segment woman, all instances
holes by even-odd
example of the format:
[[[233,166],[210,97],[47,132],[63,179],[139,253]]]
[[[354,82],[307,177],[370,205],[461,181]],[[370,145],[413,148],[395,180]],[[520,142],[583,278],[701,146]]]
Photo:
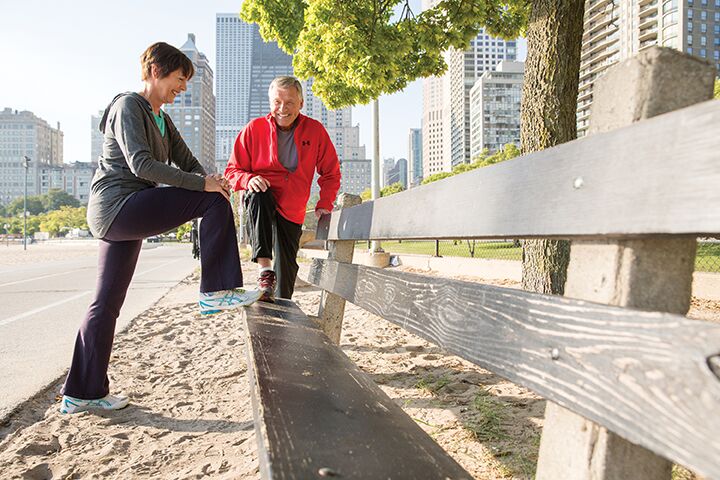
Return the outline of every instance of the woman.
[[[100,239],[97,292],[78,333],[71,367],[63,389],[61,413],[74,413],[92,408],[114,410],[126,407],[130,400],[125,396],[110,395],[107,373],[116,322],[135,268],[143,239],[167,231],[198,217],[204,217],[200,227],[201,253],[200,312],[207,314],[252,303],[259,298],[260,292],[242,290],[243,281],[227,181],[220,175],[208,175],[183,141],[170,118],[160,109],[163,103],[173,103],[176,96],[186,90],[187,82],[194,74],[192,62],[175,47],[159,42],[150,46],[141,56],[143,92],[125,93],[115,97],[104,113],[100,126],[104,136],[103,152],[92,185],[88,209],[88,223],[94,236]]]

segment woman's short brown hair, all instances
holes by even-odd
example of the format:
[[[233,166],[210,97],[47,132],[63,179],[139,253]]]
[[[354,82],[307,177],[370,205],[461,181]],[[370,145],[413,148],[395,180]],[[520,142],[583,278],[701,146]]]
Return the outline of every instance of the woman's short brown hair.
[[[163,78],[176,70],[181,69],[183,74],[189,79],[194,75],[194,68],[191,60],[178,49],[164,42],[157,42],[148,47],[143,53],[141,57],[142,75],[143,82],[151,78],[152,64],[157,67],[159,74],[159,78]]]

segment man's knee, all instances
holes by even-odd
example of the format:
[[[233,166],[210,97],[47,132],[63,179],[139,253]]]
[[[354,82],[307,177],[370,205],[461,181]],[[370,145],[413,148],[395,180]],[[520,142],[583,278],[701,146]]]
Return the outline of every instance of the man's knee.
[[[266,204],[272,205],[274,208],[275,201],[269,189],[264,192],[257,192],[249,191],[245,192],[245,199],[246,203],[255,203],[263,205]]]

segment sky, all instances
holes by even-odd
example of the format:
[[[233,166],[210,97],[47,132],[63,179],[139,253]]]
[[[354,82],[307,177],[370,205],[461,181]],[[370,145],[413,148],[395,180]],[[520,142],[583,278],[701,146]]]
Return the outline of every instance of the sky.
[[[118,92],[141,90],[139,57],[146,47],[157,41],[163,41],[179,47],[186,41],[188,33],[195,33],[197,48],[206,55],[215,71],[215,14],[239,12],[241,0],[215,0],[168,2],[153,0],[127,0],[120,2],[77,0],[62,2],[55,0],[0,0],[2,23],[0,30],[0,53],[3,63],[3,72],[0,76],[0,109],[29,110],[53,126],[59,122],[64,135],[64,162],[90,161],[90,116],[103,109]],[[380,158],[407,158],[409,128],[420,128],[422,113],[422,81],[414,81],[402,92],[380,97]],[[372,156],[371,105],[353,107],[353,124],[360,124],[360,143],[365,144],[368,157]],[[420,0],[410,0],[415,12],[419,11]],[[524,58],[524,41],[520,46],[520,55]]]

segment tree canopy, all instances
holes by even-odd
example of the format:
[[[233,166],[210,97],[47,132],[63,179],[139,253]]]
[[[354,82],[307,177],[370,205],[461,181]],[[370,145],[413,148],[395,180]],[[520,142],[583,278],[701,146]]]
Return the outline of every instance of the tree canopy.
[[[80,206],[80,201],[62,189],[50,189],[48,193],[42,196],[41,195],[45,211],[47,212],[59,209],[64,206],[76,208]]]
[[[405,187],[399,182],[395,182],[382,188],[380,192],[380,197],[385,197],[404,191]],[[371,200],[372,195],[370,190],[372,189],[368,188],[363,191],[360,195],[363,201],[367,201]]]
[[[42,196],[27,196],[27,210],[29,215],[37,215],[46,211],[42,200]],[[24,207],[24,197],[19,197],[9,202],[5,209],[8,216],[22,215]]]
[[[52,189],[46,194],[27,197],[27,210],[30,215],[35,215],[56,210],[64,206],[69,206],[75,208],[80,207],[80,202],[74,197],[63,190],[57,189]],[[23,197],[18,197],[9,203],[4,209],[4,214],[9,216],[18,215],[22,215],[24,201]]]
[[[525,0],[484,0],[480,1],[444,0],[435,7],[416,14],[411,10],[408,0],[244,0],[240,14],[244,21],[257,23],[265,41],[276,41],[282,50],[294,55],[293,63],[295,74],[302,79],[314,77],[313,92],[331,109],[366,103],[382,95],[403,89],[409,82],[422,77],[442,74],[447,69],[442,52],[450,48],[466,49],[481,27],[497,37],[514,38],[523,33],[529,13],[529,2]]]
[[[423,179],[422,184],[427,184],[436,181],[468,171],[498,163],[505,161],[520,155],[520,150],[515,144],[509,143],[504,146],[503,150],[497,152],[491,155],[486,149],[479,155],[474,158],[472,163],[466,164],[461,164],[454,167],[451,172],[440,172],[429,176]]]

